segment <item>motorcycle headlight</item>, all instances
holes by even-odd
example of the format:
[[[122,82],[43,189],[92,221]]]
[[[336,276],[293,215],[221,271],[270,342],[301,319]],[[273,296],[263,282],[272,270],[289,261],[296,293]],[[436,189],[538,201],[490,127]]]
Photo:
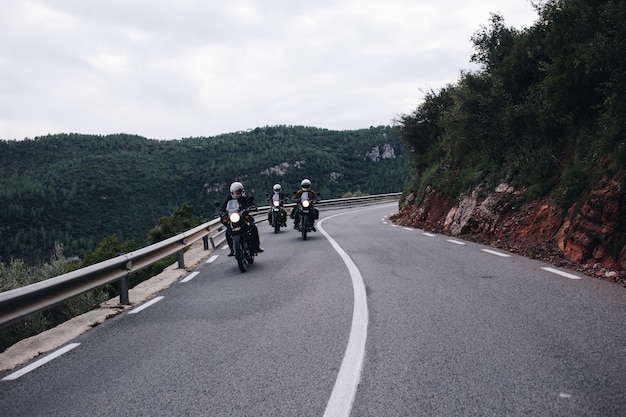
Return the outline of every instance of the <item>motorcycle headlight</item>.
[[[278,200],[274,200],[273,203],[274,206],[277,207],[281,204],[280,203]]]
[[[232,212],[234,213],[230,213],[229,218],[232,223],[238,223],[241,219],[241,217],[239,213],[237,212]]]
[[[309,200],[306,200],[302,201],[302,206],[306,208],[309,207],[310,203],[310,201]]]

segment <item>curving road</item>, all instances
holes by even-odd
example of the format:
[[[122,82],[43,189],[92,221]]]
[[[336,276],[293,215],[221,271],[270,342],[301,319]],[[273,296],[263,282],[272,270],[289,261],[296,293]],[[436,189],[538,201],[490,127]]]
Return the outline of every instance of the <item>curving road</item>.
[[[265,223],[259,224],[264,251],[245,274],[240,273],[234,260],[220,249],[188,277],[162,292],[153,302],[110,319],[73,341],[41,365],[36,361],[0,376],[0,415],[5,416],[538,416],[626,416],[626,290],[621,287],[473,243],[394,226],[385,220],[398,206],[390,205],[322,212],[317,232],[303,242],[292,228],[275,235]]]

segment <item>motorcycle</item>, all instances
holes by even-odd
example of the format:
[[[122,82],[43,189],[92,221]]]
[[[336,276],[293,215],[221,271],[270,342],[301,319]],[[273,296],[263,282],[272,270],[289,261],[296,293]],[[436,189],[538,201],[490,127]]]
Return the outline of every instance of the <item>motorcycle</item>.
[[[286,223],[285,219],[286,217],[286,213],[283,206],[283,201],[278,193],[274,193],[271,199],[271,206],[268,219],[270,224],[274,229],[274,233],[278,233],[281,227],[285,227]]]
[[[300,198],[299,208],[298,206],[297,225],[296,223],[297,228],[301,233],[303,240],[307,240],[307,236],[309,232],[316,231],[314,224],[314,220],[318,218],[318,210],[314,206],[315,201],[309,198],[308,192],[303,192]]]
[[[228,229],[227,233],[230,233],[230,238],[232,242],[232,249],[241,272],[246,272],[249,265],[253,263],[255,254],[250,248],[251,236],[251,216],[248,211],[255,209],[254,206],[244,209],[235,198],[228,201],[225,212],[220,213],[222,223],[226,225]],[[215,206],[219,206],[218,202]]]

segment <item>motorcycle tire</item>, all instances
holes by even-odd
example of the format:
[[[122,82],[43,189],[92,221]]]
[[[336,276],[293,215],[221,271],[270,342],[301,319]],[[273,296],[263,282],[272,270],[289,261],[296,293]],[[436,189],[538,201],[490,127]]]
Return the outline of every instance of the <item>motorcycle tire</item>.
[[[308,227],[308,223],[309,219],[308,220],[308,215],[301,215],[300,218],[301,222],[300,223],[300,228],[303,240],[307,240]]]
[[[274,233],[278,233],[280,230],[280,223],[281,223],[279,214],[274,213],[273,217],[272,221],[273,220]]]
[[[248,264],[248,260],[243,247],[240,236],[233,236],[233,245],[235,253],[235,257],[237,261],[239,269],[242,273],[247,271]]]
[[[252,253],[248,244],[248,240],[247,240],[243,242],[244,252],[244,256],[247,261],[248,265],[253,264],[254,260],[254,253]],[[249,240],[250,236],[248,236]]]

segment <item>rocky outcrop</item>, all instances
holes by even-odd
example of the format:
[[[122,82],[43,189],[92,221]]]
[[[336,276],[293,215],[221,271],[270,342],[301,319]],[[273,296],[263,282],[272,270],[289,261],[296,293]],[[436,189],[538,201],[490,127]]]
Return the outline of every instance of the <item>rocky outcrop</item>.
[[[480,185],[454,201],[438,190],[427,188],[426,194],[419,205],[415,205],[416,196],[412,194],[405,199],[399,213],[391,219],[398,224],[416,227],[480,242],[562,266],[572,267],[589,274],[626,284],[626,199],[622,184],[618,181],[608,179],[599,184],[592,192],[581,196],[567,211],[558,207],[548,197],[526,203],[526,190],[515,188],[505,182],[492,189]]]
[[[625,241],[626,211],[624,205],[624,191],[620,183],[616,181],[606,181],[601,187],[591,192],[581,203],[580,211],[575,204],[569,211],[555,237],[556,243],[566,257],[578,263],[596,262],[610,268],[617,268],[626,269],[626,250]]]

